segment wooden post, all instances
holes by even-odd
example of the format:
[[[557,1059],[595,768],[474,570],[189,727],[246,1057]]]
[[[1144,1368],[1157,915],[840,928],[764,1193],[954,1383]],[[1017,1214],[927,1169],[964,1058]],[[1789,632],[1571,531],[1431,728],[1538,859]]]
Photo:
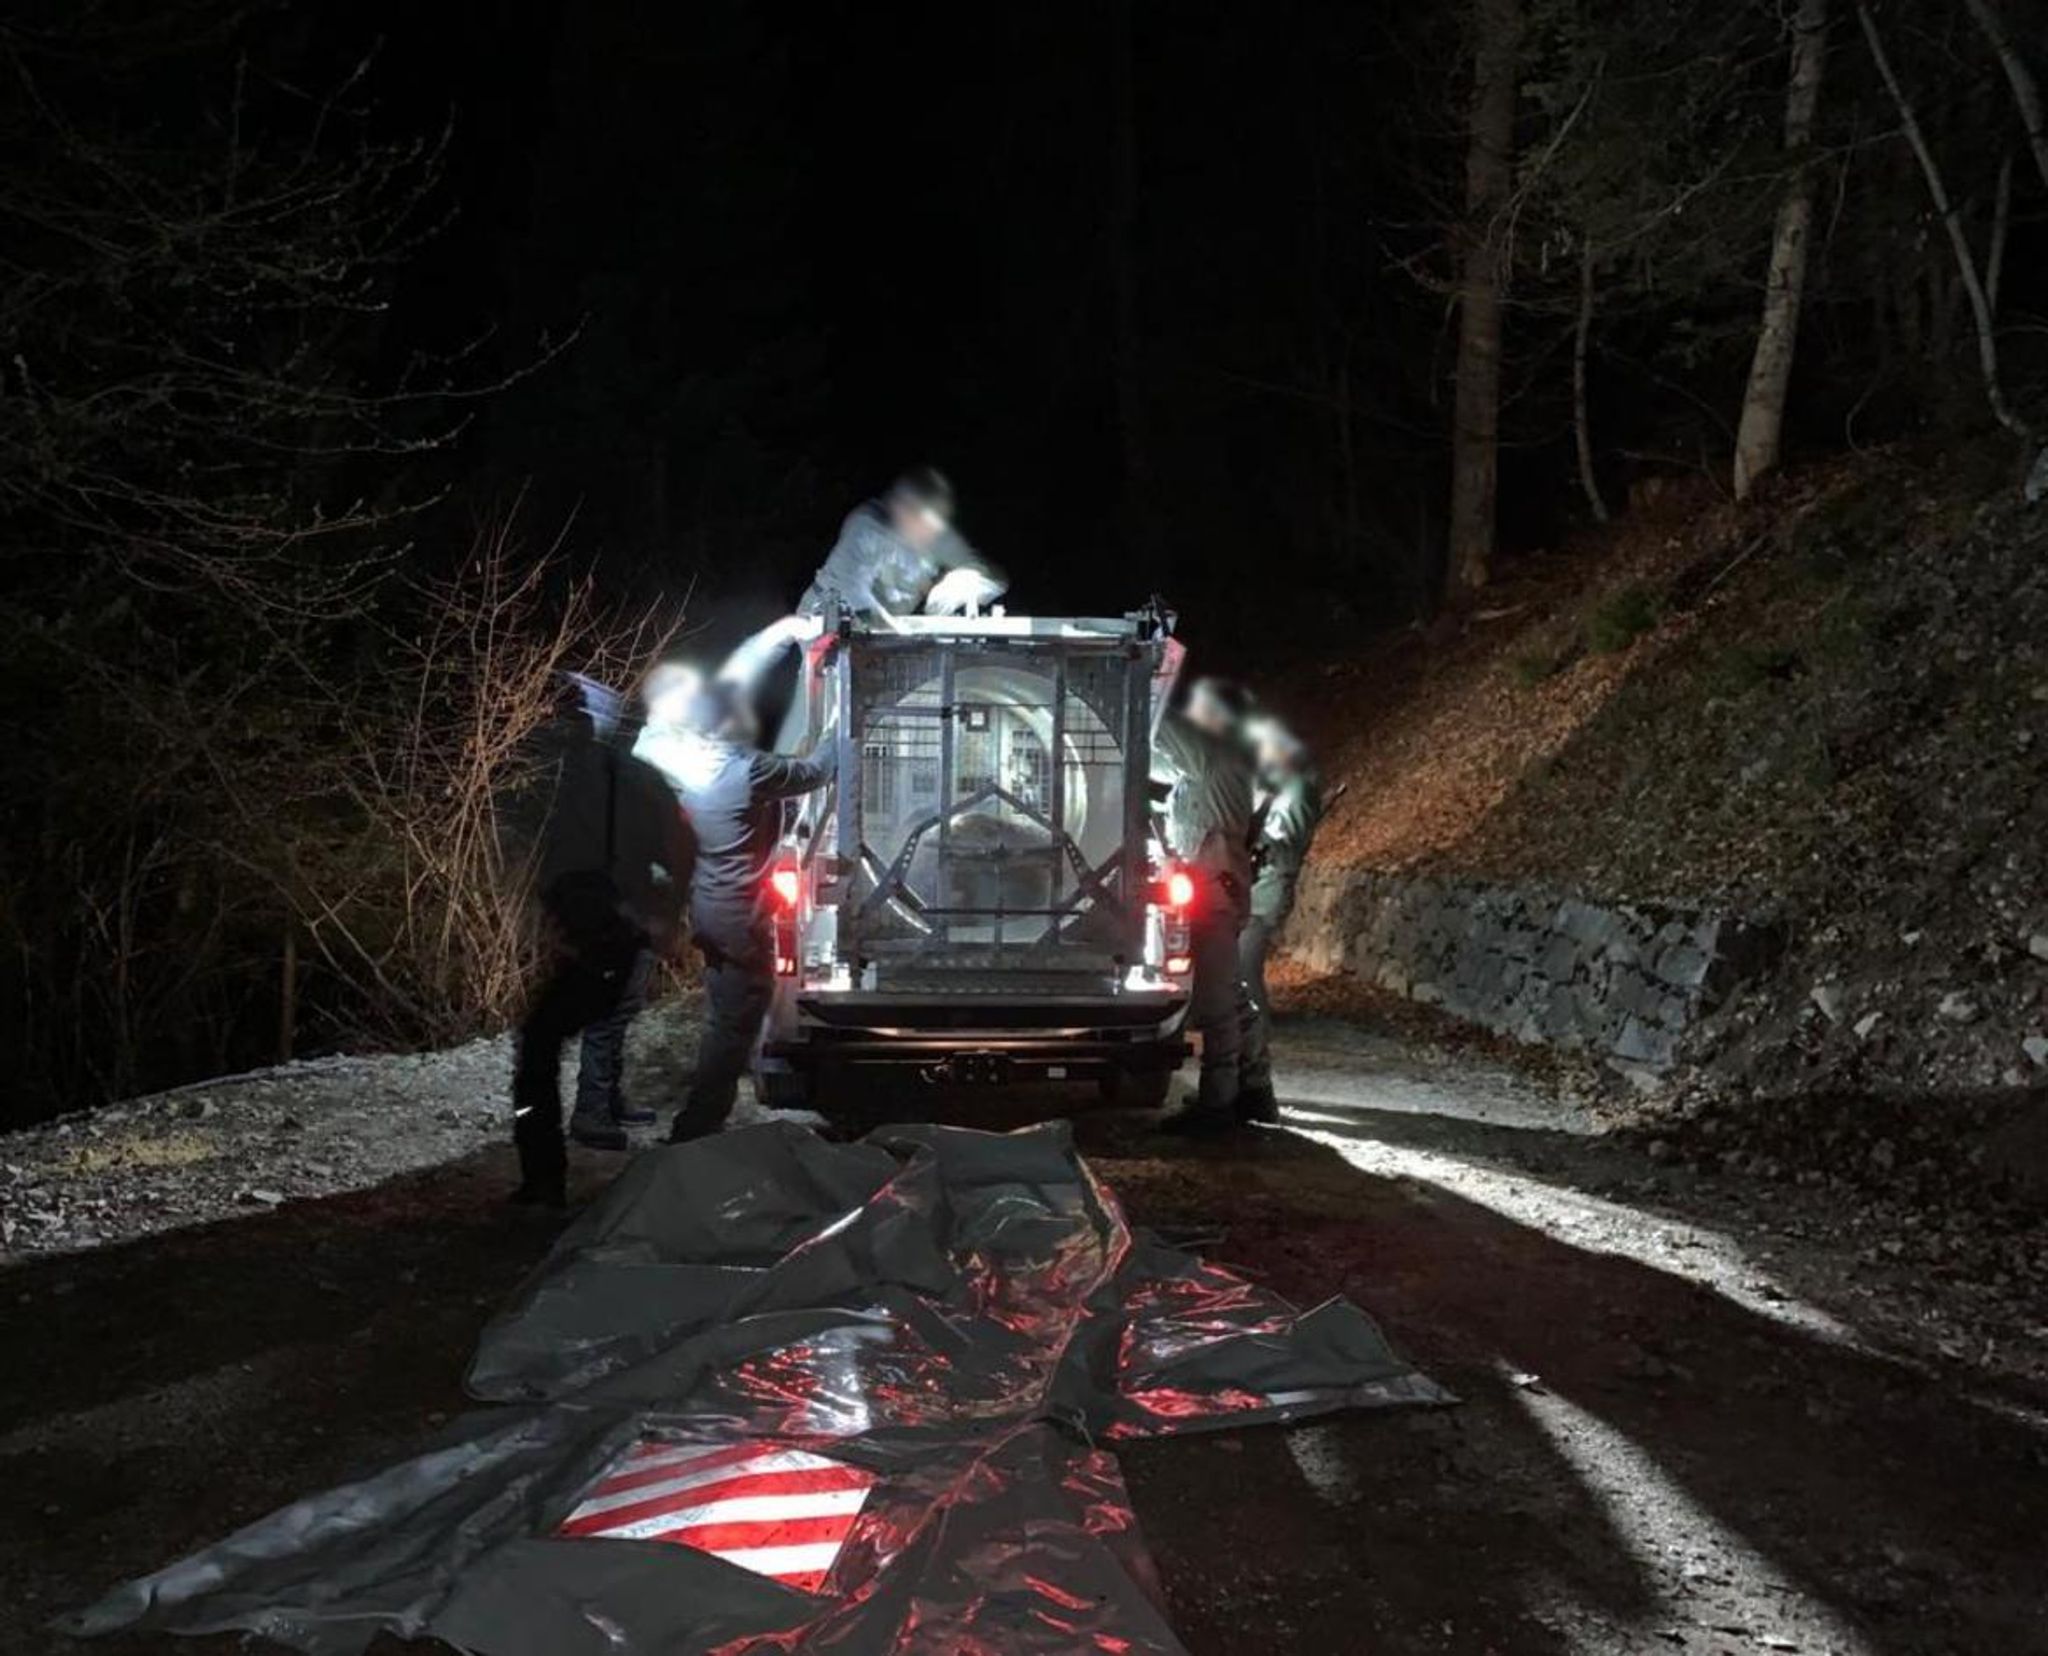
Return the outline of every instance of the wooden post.
[[[284,935],[280,979],[277,1056],[278,1062],[287,1064],[294,1057],[295,1041],[298,963],[298,944],[295,926],[288,922]]]

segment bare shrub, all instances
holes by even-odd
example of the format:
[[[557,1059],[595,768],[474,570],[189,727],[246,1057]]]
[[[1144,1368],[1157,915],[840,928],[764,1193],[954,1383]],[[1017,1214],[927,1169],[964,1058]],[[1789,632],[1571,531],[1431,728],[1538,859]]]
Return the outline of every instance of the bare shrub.
[[[366,1034],[438,1041],[501,1023],[513,1015],[532,971],[535,942],[526,904],[538,823],[546,807],[550,766],[540,738],[568,671],[627,685],[673,632],[674,617],[608,615],[586,581],[562,585],[553,559],[522,557],[506,523],[484,532],[459,575],[418,589],[421,623],[416,635],[397,641],[391,682],[372,686],[345,711],[341,740],[323,763],[326,793],[354,828],[319,866],[299,866],[292,885],[293,908],[318,959],[353,987]]]

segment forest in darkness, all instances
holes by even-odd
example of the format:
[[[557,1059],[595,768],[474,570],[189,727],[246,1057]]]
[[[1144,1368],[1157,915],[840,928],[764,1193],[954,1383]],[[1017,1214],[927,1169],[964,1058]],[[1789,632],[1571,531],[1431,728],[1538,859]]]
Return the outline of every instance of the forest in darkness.
[[[1322,657],[1483,603],[1487,585],[1676,475],[1746,498],[1804,459],[1891,443],[1928,444],[2023,479],[2048,428],[2048,164],[2041,0],[1302,0],[1011,6],[374,0],[9,0],[0,26],[0,562],[1,1050],[9,1056],[8,1124],[301,1051],[441,1042],[505,1024],[535,947],[519,903],[529,738],[564,666],[627,681],[666,649],[714,648],[790,604],[850,506],[916,460],[954,477],[965,532],[1010,572],[1017,609],[1115,614],[1161,592],[1209,657],[1242,670]]]

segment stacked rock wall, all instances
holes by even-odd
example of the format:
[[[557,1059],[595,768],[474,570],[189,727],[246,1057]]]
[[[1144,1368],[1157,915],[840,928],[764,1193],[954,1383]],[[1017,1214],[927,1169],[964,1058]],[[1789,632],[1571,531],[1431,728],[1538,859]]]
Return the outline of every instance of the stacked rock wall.
[[[1659,1070],[1671,1067],[1687,1026],[1737,982],[1767,966],[1776,948],[1770,929],[1739,917],[1659,904],[1602,904],[1554,892],[1310,866],[1288,934],[1288,951],[1320,973],[1345,973],[1527,1042],[1588,1051],[1628,1064]]]

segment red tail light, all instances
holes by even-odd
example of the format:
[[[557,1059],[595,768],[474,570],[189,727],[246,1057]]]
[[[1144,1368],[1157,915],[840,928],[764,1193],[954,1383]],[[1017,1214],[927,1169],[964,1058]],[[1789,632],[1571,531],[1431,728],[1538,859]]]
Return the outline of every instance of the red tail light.
[[[1169,869],[1161,883],[1161,895],[1165,907],[1176,912],[1184,912],[1192,907],[1197,892],[1193,876],[1185,869],[1176,867]]]
[[[793,856],[777,862],[770,871],[769,883],[776,905],[773,928],[775,940],[775,969],[778,976],[795,976],[798,970],[798,922],[803,883],[801,868]]]

